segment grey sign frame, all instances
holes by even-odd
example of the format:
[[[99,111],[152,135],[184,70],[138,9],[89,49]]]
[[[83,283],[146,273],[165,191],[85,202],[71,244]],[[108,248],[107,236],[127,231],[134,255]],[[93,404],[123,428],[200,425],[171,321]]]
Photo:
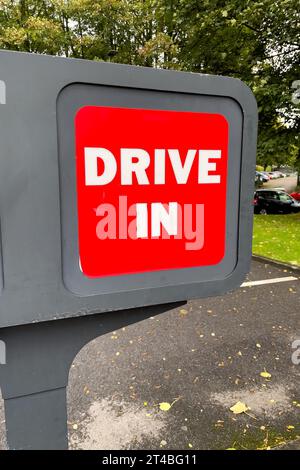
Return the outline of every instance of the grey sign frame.
[[[197,297],[218,295],[239,286],[249,269],[251,254],[253,185],[255,165],[257,118],[256,102],[250,89],[238,79],[170,71],[11,52],[0,51],[0,80],[6,84],[6,102],[0,104],[0,213],[2,253],[3,288],[0,294],[0,327],[64,318],[178,301]],[[62,128],[57,123],[66,104],[65,97],[68,91],[79,86],[87,89],[91,85],[108,92],[108,88],[138,95],[158,94],[173,102],[172,109],[176,109],[176,102],[191,100],[206,102],[208,107],[215,101],[215,108],[222,114],[221,104],[225,103],[241,115],[241,134],[238,141],[234,139],[233,146],[242,145],[234,172],[229,168],[229,175],[239,174],[239,185],[234,198],[228,198],[227,214],[237,216],[227,228],[227,240],[234,240],[230,255],[221,269],[216,269],[211,273],[206,267],[122,276],[122,280],[95,281],[79,279],[74,268],[74,253],[69,257],[66,234],[74,221],[66,221],[66,172],[58,153],[58,144],[62,145],[58,134]],[[140,107],[148,106],[140,101]],[[233,179],[229,190],[233,191]],[[138,278],[139,288],[135,287]]]
[[[195,282],[195,276],[199,282],[223,279],[233,271],[237,260],[238,212],[240,163],[242,124],[241,110],[237,102],[229,98],[220,97],[217,102],[212,97],[185,93],[176,93],[176,99],[172,93],[149,90],[135,90],[102,86],[91,86],[76,84],[66,87],[60,94],[58,100],[58,131],[61,189],[63,276],[66,287],[75,294],[82,295],[112,294],[127,289],[131,291],[136,291],[138,286],[151,289],[156,288],[162,289],[172,286],[186,285]],[[79,268],[78,257],[77,215],[76,198],[76,178],[74,164],[75,147],[73,123],[77,112],[81,107],[94,105],[163,110],[190,111],[196,112],[219,113],[221,109],[229,125],[229,147],[228,166],[231,170],[228,175],[227,188],[227,200],[231,200],[231,204],[227,206],[226,221],[226,255],[222,261],[216,265],[194,268],[187,268],[146,272],[139,274],[112,276],[100,278],[89,278],[83,275]]]

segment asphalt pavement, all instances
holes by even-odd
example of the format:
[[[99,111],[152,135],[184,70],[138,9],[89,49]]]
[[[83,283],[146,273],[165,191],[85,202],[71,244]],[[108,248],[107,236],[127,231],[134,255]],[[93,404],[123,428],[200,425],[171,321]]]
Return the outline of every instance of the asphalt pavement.
[[[80,351],[72,365],[68,390],[68,415],[69,436],[72,449],[265,449],[284,446],[297,449],[300,436],[300,365],[292,362],[300,362],[300,356],[291,344],[300,337],[300,273],[254,261],[246,284],[237,290],[221,297],[189,301],[187,305],[114,332],[92,341]],[[3,407],[0,403],[0,448],[5,448],[5,433]],[[240,402],[237,408],[241,413],[235,414],[229,409]]]
[[[297,185],[297,177],[295,176],[289,176],[289,177],[274,179],[270,180],[262,186],[265,188],[283,188],[288,192],[290,193],[294,191]]]

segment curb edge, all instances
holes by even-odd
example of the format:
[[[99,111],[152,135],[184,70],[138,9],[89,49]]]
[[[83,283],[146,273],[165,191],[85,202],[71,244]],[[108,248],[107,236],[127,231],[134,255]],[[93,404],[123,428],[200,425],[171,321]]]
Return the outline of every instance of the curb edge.
[[[259,262],[267,264],[270,264],[281,269],[283,268],[288,269],[295,272],[300,274],[300,266],[293,265],[288,263],[286,263],[276,260],[266,257],[258,255],[252,254],[252,259]]]

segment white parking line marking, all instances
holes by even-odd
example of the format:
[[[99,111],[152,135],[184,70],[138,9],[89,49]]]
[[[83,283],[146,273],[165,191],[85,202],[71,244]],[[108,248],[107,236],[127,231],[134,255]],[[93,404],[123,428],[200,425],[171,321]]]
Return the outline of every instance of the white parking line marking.
[[[275,283],[288,282],[298,280],[298,278],[293,276],[288,276],[286,277],[285,277],[269,279],[254,281],[245,282],[240,286],[243,287],[248,287],[260,285],[271,284]]]

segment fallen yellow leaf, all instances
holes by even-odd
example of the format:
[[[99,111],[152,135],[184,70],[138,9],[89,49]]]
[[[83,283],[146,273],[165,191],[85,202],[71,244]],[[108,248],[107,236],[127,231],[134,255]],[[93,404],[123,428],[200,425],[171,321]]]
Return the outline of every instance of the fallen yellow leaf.
[[[230,408],[230,412],[231,411],[235,414],[239,414],[247,412],[249,409],[246,405],[245,403],[238,401],[237,403]]]
[[[167,402],[163,402],[159,404],[159,406],[160,410],[164,411],[168,411],[171,407],[171,404]]]
[[[261,377],[266,378],[271,378],[272,376],[270,373],[265,370],[266,371],[261,372],[260,375]]]

